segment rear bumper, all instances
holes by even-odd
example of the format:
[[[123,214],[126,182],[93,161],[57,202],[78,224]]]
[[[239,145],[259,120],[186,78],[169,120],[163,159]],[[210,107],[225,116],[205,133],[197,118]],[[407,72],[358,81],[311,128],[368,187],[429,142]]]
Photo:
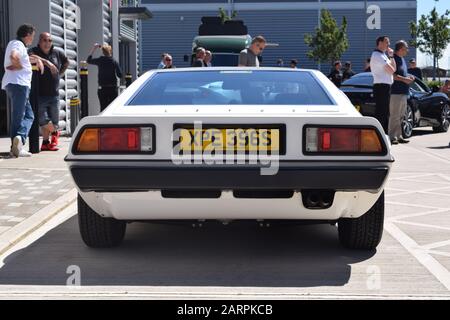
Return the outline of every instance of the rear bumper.
[[[124,162],[118,161],[85,161],[69,162],[70,171],[77,186],[83,192],[134,192],[167,189],[215,189],[220,190],[253,189],[257,190],[272,189],[288,189],[292,190],[313,189],[329,189],[345,191],[362,190],[377,191],[381,189],[388,175],[390,168],[390,162],[341,162],[281,161],[276,175],[261,175],[261,167],[256,165],[176,165],[169,161]]]
[[[234,197],[232,191],[224,191],[219,198],[199,198],[195,199],[189,198],[164,198],[160,191],[134,192],[116,192],[106,193],[88,192],[80,194],[93,210],[104,217],[111,217],[119,220],[134,221],[159,220],[270,220],[307,220],[334,221],[340,218],[355,218],[359,217],[368,211],[378,199],[383,190],[376,193],[361,191],[350,192],[340,191],[336,192],[334,198],[332,206],[325,209],[309,209],[304,206],[301,192],[295,192],[291,198],[284,199],[276,198],[254,199],[248,198],[242,199]]]

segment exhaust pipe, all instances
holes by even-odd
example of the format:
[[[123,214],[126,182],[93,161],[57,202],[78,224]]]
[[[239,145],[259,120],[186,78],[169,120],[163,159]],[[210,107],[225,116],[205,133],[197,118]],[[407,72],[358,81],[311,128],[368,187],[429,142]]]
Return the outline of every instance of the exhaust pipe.
[[[334,198],[335,191],[331,190],[302,190],[302,197],[303,205],[308,209],[326,209],[332,206]]]
[[[309,207],[318,207],[320,202],[320,198],[319,194],[314,192],[311,192],[307,194],[306,201],[306,206]]]

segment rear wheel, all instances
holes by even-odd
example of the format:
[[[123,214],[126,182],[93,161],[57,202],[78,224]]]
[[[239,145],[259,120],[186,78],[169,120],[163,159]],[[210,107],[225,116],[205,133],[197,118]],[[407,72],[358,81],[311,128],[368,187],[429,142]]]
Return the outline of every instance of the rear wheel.
[[[356,219],[350,218],[341,218],[338,222],[338,227],[339,239],[342,245],[351,249],[363,249],[368,250],[375,249],[381,240],[383,231],[384,213],[384,190],[372,208],[362,216]]]
[[[442,110],[441,114],[440,125],[435,127],[433,127],[433,131],[437,133],[446,132],[448,131],[450,124],[450,109],[449,105],[445,105]]]
[[[124,238],[126,227],[126,222],[117,220],[112,218],[103,218],[88,206],[86,202],[78,194],[78,213],[79,229],[83,240],[86,245],[93,248],[103,248],[114,247],[120,245]]]
[[[410,105],[408,103],[406,110],[406,112],[404,118],[402,122],[402,134],[403,138],[410,138],[412,135],[413,130],[414,126],[414,118],[413,111]]]

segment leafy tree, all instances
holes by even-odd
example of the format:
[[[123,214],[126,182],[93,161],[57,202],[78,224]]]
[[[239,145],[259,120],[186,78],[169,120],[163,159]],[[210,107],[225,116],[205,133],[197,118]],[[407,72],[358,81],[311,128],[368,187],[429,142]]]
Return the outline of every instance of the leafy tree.
[[[227,12],[224,8],[219,8],[219,16],[221,19],[222,24],[223,24],[227,21],[234,19],[237,15],[237,11],[233,10],[230,17]]]
[[[410,22],[410,32],[413,39],[410,43],[410,45],[417,48],[422,52],[433,57],[433,80],[436,76],[436,69],[439,65],[438,61],[443,57],[444,52],[450,41],[450,10],[448,10],[440,17],[435,7],[427,16],[422,15],[417,24],[413,21]]]
[[[344,15],[340,28],[328,9],[321,9],[320,26],[315,29],[315,34],[305,34],[304,39],[305,42],[311,50],[307,54],[308,58],[321,64],[323,62],[328,62],[332,64],[334,61],[339,60],[344,52],[348,49],[349,45],[346,32],[347,30],[347,21]]]

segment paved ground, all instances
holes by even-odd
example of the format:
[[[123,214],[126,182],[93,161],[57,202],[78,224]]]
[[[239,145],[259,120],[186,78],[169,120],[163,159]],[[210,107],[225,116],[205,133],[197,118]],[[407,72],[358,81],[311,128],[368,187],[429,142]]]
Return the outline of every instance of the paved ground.
[[[397,160],[386,189],[386,223],[382,242],[375,252],[362,252],[343,249],[338,245],[336,228],[329,225],[258,228],[250,224],[233,224],[227,227],[213,225],[200,229],[178,226],[130,224],[123,247],[111,250],[92,250],[84,246],[78,233],[74,205],[63,210],[60,215],[24,240],[0,258],[4,265],[0,269],[0,297],[76,297],[189,298],[380,298],[450,298],[450,147],[450,134],[430,134],[429,128],[417,131],[410,144],[394,146],[393,152]],[[74,283],[72,275],[81,274],[81,287],[65,286]]]
[[[63,159],[67,152],[68,144],[71,139],[62,137],[60,140],[60,150],[57,152],[44,152],[34,155],[30,158],[20,158],[10,157],[9,152],[9,138],[0,138],[0,235],[9,230],[49,205],[58,198],[69,192],[73,187],[72,181],[68,173]]]

